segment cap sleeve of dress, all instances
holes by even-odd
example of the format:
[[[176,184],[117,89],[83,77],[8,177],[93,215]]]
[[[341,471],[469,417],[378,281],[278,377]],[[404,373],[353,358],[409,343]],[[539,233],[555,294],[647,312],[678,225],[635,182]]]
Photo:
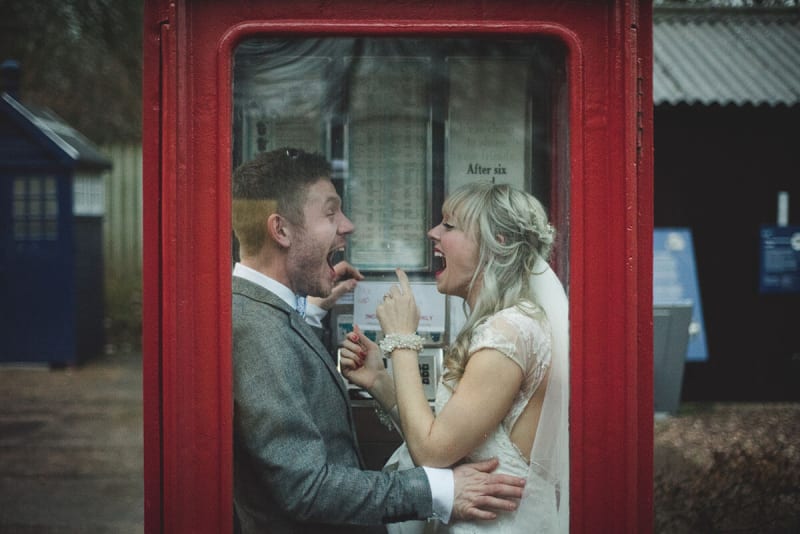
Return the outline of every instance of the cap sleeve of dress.
[[[495,349],[519,365],[523,372],[523,383],[509,419],[510,424],[514,421],[542,381],[550,364],[551,356],[551,329],[545,313],[538,306],[526,305],[505,309],[492,316],[476,328],[470,347],[471,354],[483,349]]]

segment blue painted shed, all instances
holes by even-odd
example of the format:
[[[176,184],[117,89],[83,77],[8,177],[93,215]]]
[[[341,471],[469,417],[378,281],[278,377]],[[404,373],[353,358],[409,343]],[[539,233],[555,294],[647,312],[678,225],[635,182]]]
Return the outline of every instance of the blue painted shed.
[[[111,162],[91,142],[49,110],[21,103],[17,93],[18,64],[7,60],[0,67],[5,83],[0,98],[0,362],[41,362],[53,365],[72,365],[99,354],[104,344],[103,318],[104,314],[103,287],[102,226],[105,207],[103,174],[111,168]]]

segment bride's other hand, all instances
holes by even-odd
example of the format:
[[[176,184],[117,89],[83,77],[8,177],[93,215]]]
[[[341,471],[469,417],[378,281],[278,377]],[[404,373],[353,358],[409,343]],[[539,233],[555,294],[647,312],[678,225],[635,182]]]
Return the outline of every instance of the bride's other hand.
[[[364,335],[356,324],[354,331],[347,334],[340,350],[340,365],[343,375],[352,383],[369,391],[373,388],[380,376],[387,373],[383,361],[381,351],[377,344]]]

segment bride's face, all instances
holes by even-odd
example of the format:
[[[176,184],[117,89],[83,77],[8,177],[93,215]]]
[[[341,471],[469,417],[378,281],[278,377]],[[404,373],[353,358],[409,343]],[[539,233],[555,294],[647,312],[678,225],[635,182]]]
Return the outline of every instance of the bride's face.
[[[434,256],[440,264],[435,274],[437,289],[440,293],[461,297],[469,301],[469,284],[478,266],[479,250],[478,243],[460,227],[456,221],[451,215],[445,214],[441,223],[428,231],[427,235],[433,242],[433,248]],[[475,287],[472,294],[477,293]]]

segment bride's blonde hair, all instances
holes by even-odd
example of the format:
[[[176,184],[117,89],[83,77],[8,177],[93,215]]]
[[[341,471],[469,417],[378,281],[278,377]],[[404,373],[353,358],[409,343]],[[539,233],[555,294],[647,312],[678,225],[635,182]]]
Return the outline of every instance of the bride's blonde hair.
[[[469,356],[469,347],[475,327],[492,314],[525,301],[532,301],[530,281],[537,258],[548,259],[554,240],[554,228],[549,224],[545,208],[533,195],[504,184],[477,182],[460,187],[449,196],[442,206],[443,216],[452,221],[477,243],[479,248],[478,265],[469,284],[469,294],[478,291],[474,309],[468,311],[465,324],[448,350],[444,361],[446,381],[457,380],[463,375]]]

